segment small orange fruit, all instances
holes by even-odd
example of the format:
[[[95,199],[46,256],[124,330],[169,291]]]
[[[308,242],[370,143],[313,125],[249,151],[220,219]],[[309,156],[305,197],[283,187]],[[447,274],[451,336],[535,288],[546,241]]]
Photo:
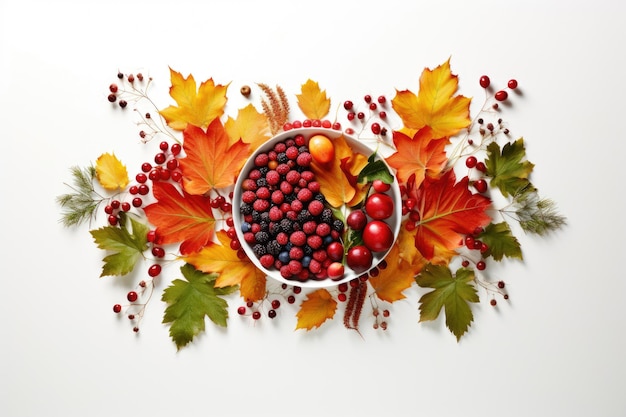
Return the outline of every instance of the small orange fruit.
[[[308,145],[310,153],[314,161],[320,164],[327,164],[333,161],[335,155],[335,151],[333,142],[327,137],[320,134],[318,134],[311,137]]]

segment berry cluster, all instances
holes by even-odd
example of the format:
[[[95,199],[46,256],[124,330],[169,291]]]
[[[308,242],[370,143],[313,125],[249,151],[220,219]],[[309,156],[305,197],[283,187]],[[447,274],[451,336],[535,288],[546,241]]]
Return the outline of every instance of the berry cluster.
[[[516,79],[510,79],[507,83],[507,88],[498,90],[493,94],[493,98],[498,102],[503,102],[507,100],[509,95],[508,89],[512,91],[518,89],[518,83]],[[491,81],[490,76],[484,75],[479,78],[479,85],[486,90],[490,89],[491,85]],[[493,106],[494,109],[498,109],[498,103],[494,103]]]
[[[133,330],[135,333],[139,332],[139,325],[143,317],[147,305],[154,291],[154,283],[152,279],[140,281],[136,288],[128,292],[126,296],[128,303],[124,305],[120,304],[115,304],[113,307],[113,312],[120,315],[125,309],[124,313],[133,325]],[[158,268],[160,274],[160,265],[156,265]]]
[[[284,279],[303,281],[313,279],[340,278],[343,274],[343,270],[339,273],[333,263],[338,263],[343,257],[343,247],[339,241],[344,228],[343,222],[335,218],[331,209],[326,207],[325,198],[320,191],[320,185],[315,179],[315,175],[311,169],[312,159],[304,135],[298,134],[283,141],[277,142],[270,151],[258,153],[254,158],[254,165],[243,180],[240,207],[242,217],[241,232],[244,240],[264,268],[276,268]]]
[[[266,314],[271,320],[277,317],[277,311],[282,305],[281,299],[285,300],[288,304],[293,304],[296,302],[296,298],[302,291],[302,287],[296,285],[294,286],[290,286],[285,283],[281,284],[282,291],[278,293],[268,294],[267,297],[257,302],[248,301],[245,305],[242,305],[237,308],[238,315],[243,316],[248,316],[255,320],[259,320],[263,315],[262,311],[267,303],[268,307]]]
[[[369,128],[374,135],[385,137],[387,135],[388,129],[382,124],[387,118],[387,113],[385,109],[387,105],[387,101],[386,96],[380,95],[375,101],[370,94],[366,94],[363,98],[364,105],[367,107],[368,114],[364,111],[358,109],[353,101],[349,100],[344,101],[343,107],[347,112],[346,117],[349,122],[359,122],[363,125],[362,128],[368,125],[369,120],[373,118],[378,118],[370,123],[369,124]],[[355,133],[353,128],[346,129],[346,133],[351,134]]]

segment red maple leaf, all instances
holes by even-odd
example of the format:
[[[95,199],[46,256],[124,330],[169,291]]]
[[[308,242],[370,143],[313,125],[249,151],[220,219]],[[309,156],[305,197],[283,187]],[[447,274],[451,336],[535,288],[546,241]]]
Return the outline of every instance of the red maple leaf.
[[[456,249],[464,236],[473,232],[478,227],[483,227],[490,223],[491,218],[485,211],[491,206],[491,200],[480,194],[474,194],[468,189],[469,177],[464,177],[458,183],[453,170],[448,170],[438,178],[426,177],[421,185],[414,193],[417,202],[416,207],[420,215],[420,220],[417,224],[415,239],[415,246],[426,259],[431,260],[439,250],[445,251]]]
[[[181,194],[173,184],[165,182],[155,182],[153,186],[153,194],[157,201],[145,207],[144,210],[150,222],[155,225],[159,243],[166,244],[181,242],[180,251],[183,255],[199,251],[210,242],[213,236],[215,220],[210,205],[208,197],[198,196],[189,194],[183,190]]]
[[[233,185],[240,170],[250,153],[250,145],[245,143],[240,139],[230,145],[230,139],[219,119],[215,119],[209,125],[206,131],[193,125],[187,125],[183,133],[184,137],[183,147],[185,151],[186,157],[180,159],[180,167],[183,174],[183,186],[186,192],[196,195],[206,194],[214,188],[221,188]]]

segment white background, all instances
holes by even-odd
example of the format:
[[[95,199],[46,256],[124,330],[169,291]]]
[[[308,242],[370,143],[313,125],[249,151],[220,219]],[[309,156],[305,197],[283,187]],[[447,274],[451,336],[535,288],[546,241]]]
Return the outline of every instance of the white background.
[[[624,258],[623,131],[625,8],[616,1],[573,2],[356,1],[312,2],[242,1],[48,2],[0,0],[0,104],[2,167],[0,282],[0,312],[4,323],[0,339],[0,414],[4,416],[126,416],[131,415],[302,416],[501,416],[626,416],[623,301],[626,287],[620,259]],[[141,277],[99,279],[102,254],[93,244],[87,228],[63,229],[54,197],[66,191],[70,165],[87,165],[102,153],[115,151],[133,173],[155,150],[140,146],[132,113],[122,114],[106,102],[107,87],[118,71],[150,73],[155,79],[154,91],[162,108],[170,103],[168,66],[202,80],[212,77],[221,84],[232,82],[229,96],[236,97],[241,84],[279,84],[293,95],[307,78],[316,79],[334,100],[357,99],[366,93],[393,96],[395,88],[416,90],[422,68],[435,66],[450,58],[453,71],[460,75],[461,93],[483,101],[477,79],[485,72],[500,86],[513,76],[519,80],[521,91],[505,114],[514,132],[526,139],[528,157],[536,166],[532,179],[542,194],[555,200],[570,224],[563,230],[545,239],[520,235],[525,259],[495,271],[508,282],[512,302],[492,309],[485,300],[475,308],[475,324],[458,344],[441,323],[418,324],[417,293],[393,305],[387,333],[364,330],[364,338],[343,328],[339,319],[314,332],[295,331],[294,309],[281,309],[278,319],[251,323],[232,312],[226,331],[211,325],[191,346],[177,352],[161,322],[163,307],[158,294],[149,306],[139,336],[110,310]]]

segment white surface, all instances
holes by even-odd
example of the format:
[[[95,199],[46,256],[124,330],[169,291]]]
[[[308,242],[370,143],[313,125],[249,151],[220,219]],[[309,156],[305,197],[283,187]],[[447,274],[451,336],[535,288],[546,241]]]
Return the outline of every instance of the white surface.
[[[623,160],[626,149],[622,136],[625,55],[624,6],[615,2],[425,2],[419,1],[297,2],[101,2],[46,2],[1,0],[0,83],[3,165],[0,218],[3,241],[0,266],[3,327],[0,349],[0,414],[4,416],[204,415],[455,416],[625,416],[623,377],[626,370],[623,301],[626,288],[621,262],[624,246]],[[365,340],[342,328],[340,320],[313,333],[294,332],[295,321],[285,309],[276,321],[262,320],[254,326],[233,315],[226,332],[209,324],[207,332],[188,348],[177,353],[160,321],[163,305],[158,301],[151,303],[138,338],[110,309],[124,295],[131,280],[98,279],[101,255],[86,230],[62,229],[54,197],[65,191],[69,165],[85,164],[110,150],[126,161],[143,161],[131,118],[115,114],[106,103],[106,89],[118,70],[151,72],[167,103],[168,65],[199,80],[211,77],[221,83],[232,81],[231,97],[243,83],[279,84],[293,94],[308,77],[321,83],[332,98],[360,97],[364,93],[393,95],[394,88],[416,90],[420,71],[450,58],[466,95],[479,94],[477,79],[485,72],[501,84],[515,76],[523,92],[507,116],[515,133],[526,137],[528,158],[537,165],[532,178],[544,196],[552,197],[570,221],[565,230],[545,240],[521,236],[526,263],[509,263],[501,272],[509,284],[511,303],[494,310],[485,303],[475,309],[476,323],[458,345],[440,323],[419,326],[415,296],[393,305],[388,332],[365,331]]]

